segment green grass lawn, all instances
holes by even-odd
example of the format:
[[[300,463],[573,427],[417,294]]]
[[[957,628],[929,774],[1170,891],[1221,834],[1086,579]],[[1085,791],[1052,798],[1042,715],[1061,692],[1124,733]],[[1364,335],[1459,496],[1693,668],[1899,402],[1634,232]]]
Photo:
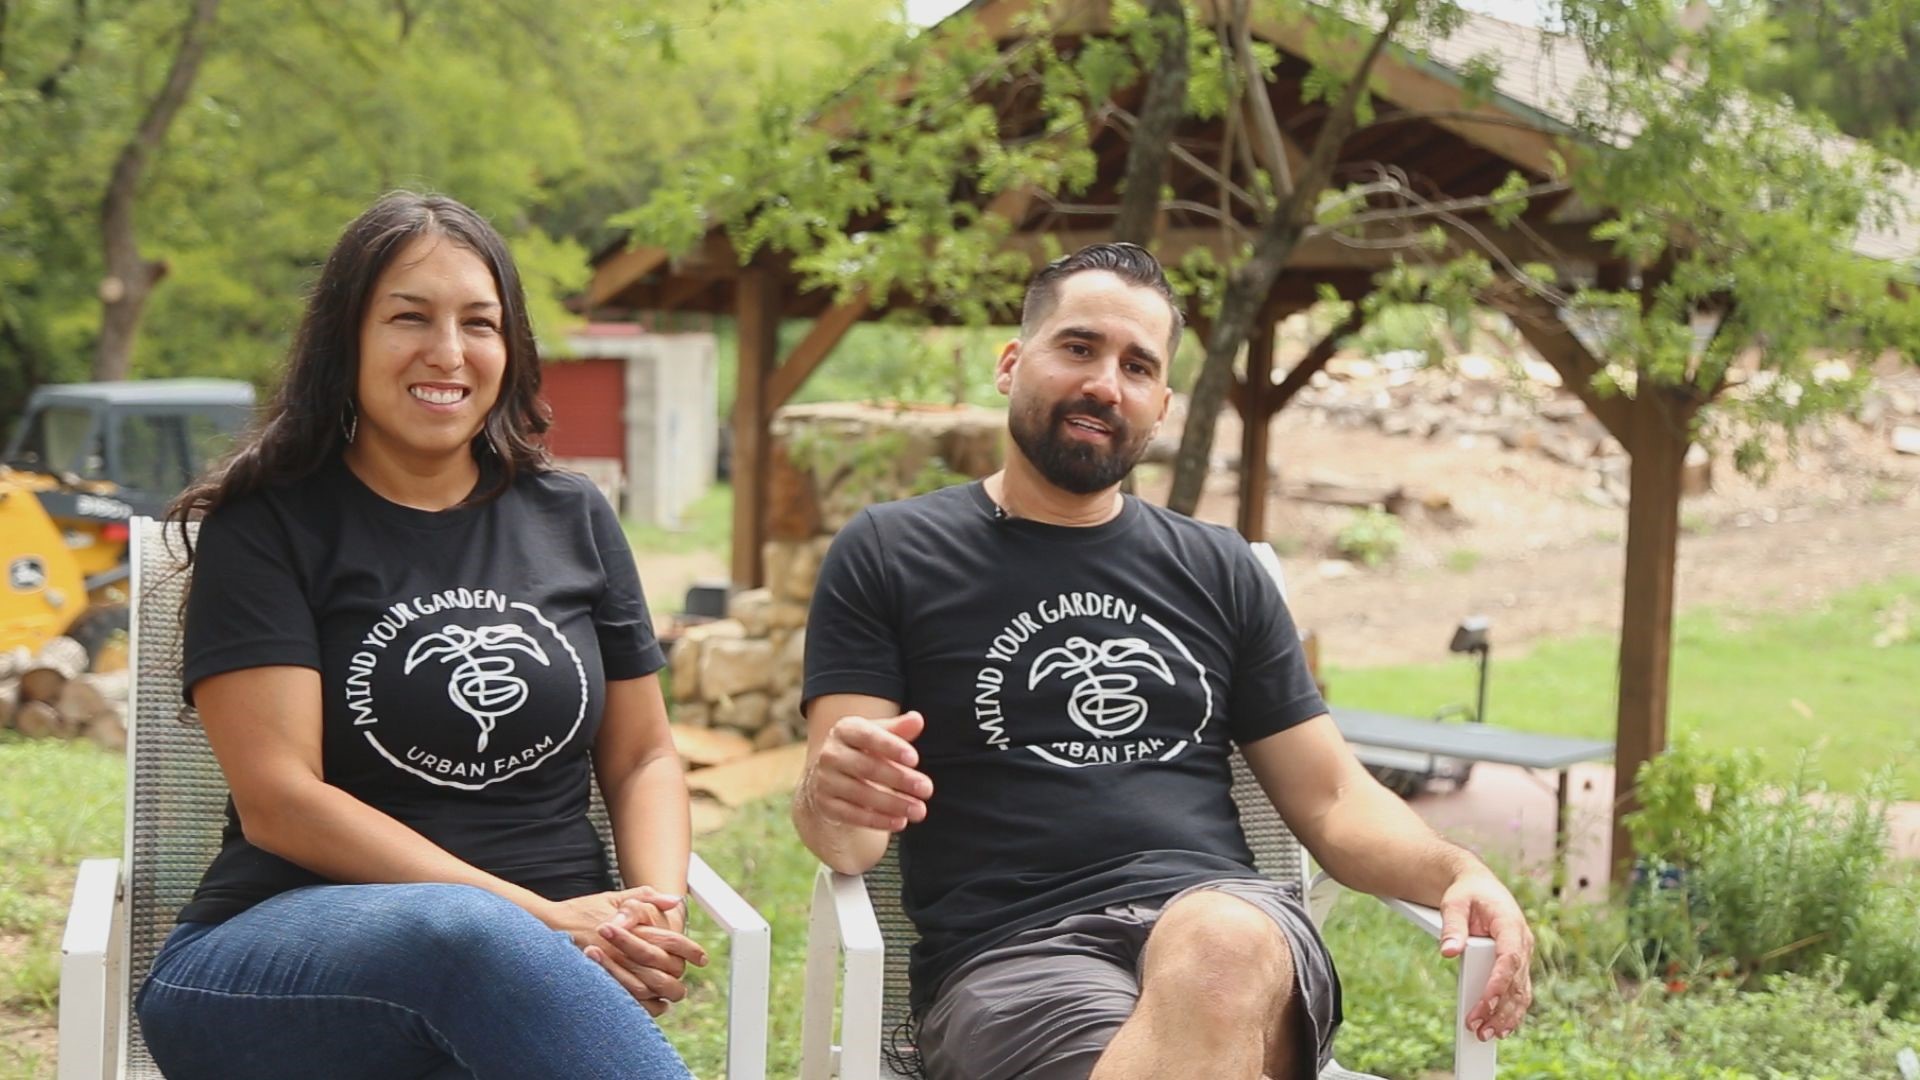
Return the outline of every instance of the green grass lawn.
[[[15,1035],[26,1028],[53,1024],[58,987],[59,941],[76,867],[83,857],[118,854],[121,844],[124,759],[87,743],[0,740],[0,1080],[19,1080],[52,1076],[51,1063]]]
[[[674,554],[710,551],[725,553],[730,550],[733,500],[730,485],[721,483],[712,486],[682,512],[680,529],[670,529],[629,521],[623,523],[627,539],[636,553],[657,553]]]
[[[1788,614],[1749,614],[1728,610],[1691,612],[1677,620],[1672,671],[1671,736],[1695,731],[1709,748],[1755,748],[1775,775],[1788,775],[1802,749],[1818,749],[1816,772],[1838,791],[1859,791],[1871,771],[1890,765],[1908,798],[1920,797],[1920,578],[1906,577],[1840,594],[1817,610]],[[1598,635],[1541,644],[1522,657],[1502,656],[1495,622],[1487,720],[1504,727],[1612,739],[1615,728],[1617,644],[1612,637]],[[1439,663],[1358,669],[1330,667],[1326,673],[1330,697],[1337,704],[1416,716],[1429,715],[1445,704],[1471,702],[1475,689],[1474,665],[1465,657]],[[1873,642],[1887,613],[1902,607],[1912,613],[1913,631],[1905,640],[1877,648]]]
[[[1682,619],[1676,633],[1674,728],[1698,732],[1708,745],[1758,748],[1769,767],[1785,773],[1799,748],[1821,743],[1825,775],[1845,789],[1878,764],[1897,762],[1912,794],[1920,789],[1920,639],[1875,648],[1876,613],[1920,601],[1920,579],[1907,578],[1844,594],[1818,611],[1794,615],[1692,614]],[[14,1031],[50,1024],[57,983],[57,949],[74,867],[83,856],[117,854],[120,844],[123,760],[84,744],[0,741],[0,1080],[50,1077],[49,1062],[15,1044]],[[1447,1023],[1448,969],[1431,959],[1431,944],[1363,901],[1348,901],[1337,912],[1327,935],[1346,977],[1350,1003],[1349,1065],[1372,1065],[1387,1075],[1421,1076]],[[1764,1060],[1764,1038],[1827,991],[1808,982],[1769,1013],[1749,1002],[1729,1006],[1711,1022],[1652,991],[1615,999],[1608,979],[1587,974],[1543,992],[1543,1013],[1509,1061],[1543,1064],[1595,1049],[1593,1017],[1603,1015],[1608,1044],[1592,1069],[1527,1075],[1612,1076],[1605,1062],[1633,1060],[1643,1052],[1666,1061],[1680,1061],[1689,1034],[1716,1023],[1748,1034],[1720,1060]],[[814,864],[786,822],[784,798],[739,811],[726,829],[697,843],[702,854],[771,920],[774,937],[770,1077],[796,1074],[806,913]],[[1607,737],[1612,729],[1613,645],[1603,638],[1544,644],[1525,656],[1495,659],[1489,718],[1500,725]],[[1328,672],[1335,701],[1419,715],[1472,694],[1472,665],[1457,663]],[[667,1015],[663,1025],[701,1077],[721,1076],[725,1042],[724,948],[715,947],[713,967],[691,979],[690,999]],[[1558,938],[1596,933],[1589,922],[1555,916]],[[1678,1064],[1632,1074],[1650,1076],[1733,1075],[1688,1071]],[[1830,1028],[1843,1035],[1858,1017],[1834,1014]],[[698,917],[694,932],[717,947],[716,931]]]

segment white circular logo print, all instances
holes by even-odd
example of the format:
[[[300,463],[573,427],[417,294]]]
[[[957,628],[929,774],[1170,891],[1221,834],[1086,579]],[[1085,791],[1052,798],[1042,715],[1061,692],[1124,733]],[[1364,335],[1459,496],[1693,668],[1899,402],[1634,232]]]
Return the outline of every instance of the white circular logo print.
[[[1010,618],[984,649],[985,663],[975,675],[973,708],[976,725],[988,745],[998,749],[1023,749],[1052,764],[1068,768],[1170,761],[1199,741],[1213,714],[1213,698],[1205,671],[1182,641],[1134,601],[1105,593],[1082,591],[1053,596]]]
[[[585,669],[574,646],[538,608],[491,590],[460,588],[414,598],[388,607],[368,630],[349,662],[346,696],[350,717],[374,749],[392,765],[433,784],[476,790],[535,769],[572,740],[583,725],[588,699]]]

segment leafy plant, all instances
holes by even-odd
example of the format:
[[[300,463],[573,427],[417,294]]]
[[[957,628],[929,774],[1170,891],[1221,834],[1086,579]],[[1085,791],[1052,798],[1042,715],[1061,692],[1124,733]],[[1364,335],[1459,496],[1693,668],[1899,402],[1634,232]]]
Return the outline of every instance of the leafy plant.
[[[1840,958],[1839,977],[1863,998],[1884,997],[1888,1008],[1903,1016],[1920,1004],[1920,946],[1910,939],[1920,908],[1909,885],[1888,877],[1887,806],[1893,790],[1888,772],[1869,780],[1865,797],[1836,799],[1812,779],[1812,755],[1803,755],[1799,769],[1783,788],[1769,791],[1758,784],[1759,759],[1750,753],[1709,754],[1691,737],[1643,768],[1639,780],[1642,808],[1626,817],[1629,833],[1644,856],[1629,903],[1629,930],[1647,958],[1663,962],[1671,975],[1727,974],[1749,984],[1772,972],[1813,972]]]
[[[1375,567],[1396,557],[1404,538],[1404,534],[1398,518],[1377,505],[1363,510],[1357,510],[1347,524],[1337,534],[1334,541],[1336,551],[1369,567]]]
[[[1920,926],[1920,873],[1909,867],[1905,873],[1879,883],[1846,944],[1844,955],[1847,965],[1846,983],[1865,998],[1883,1000],[1889,1014],[1920,1021],[1920,943],[1915,940],[1915,928]]]
[[[1760,761],[1755,754],[1740,749],[1727,754],[1707,750],[1697,735],[1690,734],[1678,738],[1667,751],[1643,765],[1636,779],[1640,808],[1625,816],[1624,823],[1636,852],[1659,863],[1684,866],[1705,852],[1714,836],[1725,829],[1729,821],[1715,810],[1746,800],[1757,788]]]

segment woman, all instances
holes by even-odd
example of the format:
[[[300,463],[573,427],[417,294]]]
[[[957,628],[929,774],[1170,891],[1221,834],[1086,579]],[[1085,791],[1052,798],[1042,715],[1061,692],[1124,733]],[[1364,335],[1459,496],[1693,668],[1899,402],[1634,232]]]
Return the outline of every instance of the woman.
[[[327,260],[300,326],[283,385],[258,430],[218,473],[180,496],[171,517],[202,520],[186,612],[183,680],[233,794],[222,847],[156,960],[136,1007],[152,1055],[168,1077],[686,1077],[686,1071],[651,1019],[685,994],[679,977],[706,954],[682,934],[689,837],[687,797],[655,671],[663,664],[628,546],[608,504],[580,477],[551,470],[535,437],[544,430],[538,360],[515,267],[495,230],[452,199],[397,192],[350,224]],[[596,775],[610,812],[624,890],[617,890],[587,810]]]

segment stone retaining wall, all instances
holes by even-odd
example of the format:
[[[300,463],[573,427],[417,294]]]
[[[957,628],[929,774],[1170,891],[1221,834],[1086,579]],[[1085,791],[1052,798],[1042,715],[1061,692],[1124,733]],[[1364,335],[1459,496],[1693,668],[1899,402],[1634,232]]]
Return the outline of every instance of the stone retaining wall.
[[[834,534],[866,506],[990,474],[1001,466],[1004,413],[979,408],[898,410],[847,403],[788,407],[777,414],[772,427],[768,541],[763,552],[767,585],[732,595],[727,618],[687,629],[670,655],[671,713],[676,726],[717,729],[739,734],[761,751],[804,739],[800,704],[807,611],[820,566]]]

